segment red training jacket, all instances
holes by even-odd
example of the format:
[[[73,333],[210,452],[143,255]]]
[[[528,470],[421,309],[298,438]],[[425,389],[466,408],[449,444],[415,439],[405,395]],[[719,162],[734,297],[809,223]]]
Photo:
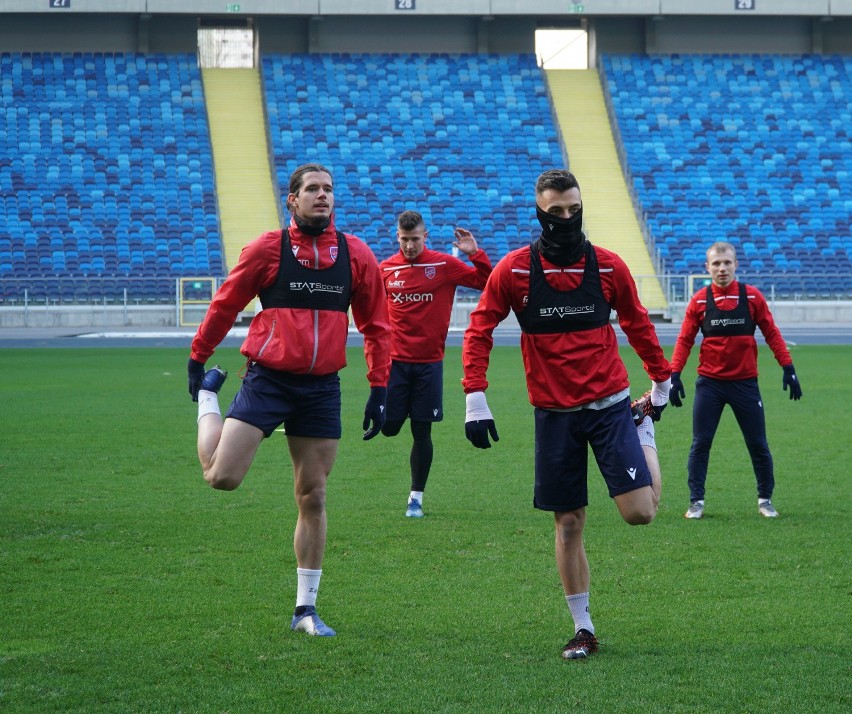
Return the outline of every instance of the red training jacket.
[[[426,248],[413,263],[407,260],[401,250],[380,264],[387,297],[388,312],[392,331],[391,359],[412,363],[429,363],[443,360],[456,286],[463,286],[482,290],[492,270],[492,265],[486,253],[481,248],[469,256],[474,267],[469,266],[453,256]]]
[[[603,327],[558,334],[521,334],[521,346],[530,403],[539,408],[562,409],[580,406],[614,394],[629,386],[627,369],[619,356],[617,338],[612,326],[608,324]],[[487,389],[486,372],[493,343],[492,330],[512,311],[519,313],[526,307],[529,287],[530,250],[528,246],[511,252],[498,263],[488,280],[477,308],[473,311],[463,344],[464,391],[468,393]],[[671,373],[646,310],[640,303],[634,281],[624,261],[613,252],[594,245],[599,266],[603,296],[618,313],[619,323],[633,348],[643,361],[643,367],[653,381],[665,381]],[[585,257],[566,269],[555,265],[542,256],[541,260],[548,284],[558,290],[572,290],[580,285],[585,265]]]
[[[698,374],[716,379],[733,380],[757,377],[757,342],[752,334],[702,340],[699,351]],[[776,325],[764,296],[757,288],[747,284],[746,291],[751,317],[761,332],[781,367],[792,364],[792,360],[780,331]],[[705,316],[706,308],[706,288],[701,288],[692,298],[687,307],[671,360],[672,371],[681,373],[689,357],[690,352]],[[737,307],[739,300],[739,283],[734,281],[724,289],[711,283],[713,295],[719,310],[732,310]]]
[[[346,365],[346,346],[348,334],[348,314],[336,311],[284,308],[263,309],[253,318],[241,351],[247,358],[269,368],[297,374],[325,375],[337,372]],[[281,245],[281,231],[272,231],[263,234],[243,248],[239,260],[215,295],[192,343],[191,358],[205,363],[233,325],[239,312],[263,289],[274,283],[279,269]],[[364,336],[364,351],[368,370],[367,377],[371,386],[387,385],[390,366],[390,326],[388,321],[384,289],[376,258],[365,243],[355,236],[346,234],[350,257],[352,277],[351,311],[356,327]],[[318,238],[303,234],[291,218],[289,233],[294,255],[308,267],[321,269],[331,266],[337,253],[336,229],[332,223]]]

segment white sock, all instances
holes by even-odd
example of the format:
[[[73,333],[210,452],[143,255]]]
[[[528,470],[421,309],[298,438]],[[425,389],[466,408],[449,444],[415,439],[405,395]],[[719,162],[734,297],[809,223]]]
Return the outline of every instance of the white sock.
[[[409,497],[409,504],[413,500],[417,500],[422,506],[423,500],[423,496],[424,492],[420,491],[411,491]]]
[[[575,634],[581,629],[585,629],[594,635],[594,628],[589,611],[589,592],[571,595],[566,595],[566,601],[568,605],[575,624]]]
[[[769,498],[759,498],[758,500],[758,504],[761,505],[771,502]]]
[[[216,414],[222,416],[218,402],[218,397],[216,392],[205,390],[199,390],[198,395],[198,422],[204,416],[211,414]]]
[[[639,437],[640,444],[657,450],[655,439],[655,428],[654,423],[651,418],[646,416],[637,429]]]
[[[322,570],[315,570],[311,569],[297,568],[297,590],[296,607],[305,606],[315,606]]]

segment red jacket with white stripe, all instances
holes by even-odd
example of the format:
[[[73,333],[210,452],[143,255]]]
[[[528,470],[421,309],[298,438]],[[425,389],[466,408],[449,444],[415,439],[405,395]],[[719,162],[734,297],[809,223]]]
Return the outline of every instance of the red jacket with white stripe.
[[[344,312],[295,308],[262,309],[253,319],[241,351],[247,358],[269,368],[297,374],[325,375],[335,373],[346,365],[346,346],[348,334],[348,315]],[[279,269],[282,233],[278,230],[265,233],[244,247],[238,262],[216,293],[192,343],[191,358],[205,363],[234,324],[238,314],[262,290],[275,282]],[[355,236],[346,234],[351,266],[351,311],[356,327],[364,336],[364,351],[368,369],[367,377],[371,386],[387,385],[390,366],[390,326],[388,321],[384,288],[376,259],[366,244]],[[337,254],[336,229],[332,223],[319,237],[304,235],[291,218],[289,235],[294,254],[299,261],[312,269],[324,269],[333,264]]]
[[[733,380],[757,377],[757,342],[752,334],[702,340],[699,350],[698,374],[716,379]],[[746,284],[746,293],[751,317],[761,332],[781,367],[792,364],[792,360],[780,331],[776,325],[764,296],[758,289]],[[690,299],[672,357],[672,371],[681,372],[688,360],[692,346],[704,320],[706,309],[706,288],[702,288]],[[718,309],[725,311],[735,309],[739,302],[739,282],[734,281],[724,289],[711,283],[712,292]]]
[[[617,338],[612,325],[592,329],[553,334],[521,334],[521,348],[530,403],[539,408],[560,409],[576,407],[613,395],[629,386],[627,370],[619,355]],[[492,331],[512,310],[517,314],[526,307],[529,288],[530,250],[528,246],[509,253],[498,263],[488,280],[477,308],[473,311],[463,344],[464,391],[468,393],[488,389],[486,374],[493,342]],[[670,375],[670,369],[646,310],[640,302],[634,281],[624,261],[613,252],[594,245],[599,268],[603,295],[612,308],[617,311],[619,323],[633,348],[643,361],[643,367],[653,381],[665,381]],[[553,288],[564,291],[576,289],[580,284],[585,266],[585,257],[567,268],[554,265],[542,256],[541,260],[548,284]]]
[[[456,286],[463,286],[482,290],[492,269],[490,259],[481,248],[469,256],[473,267],[450,255],[426,248],[412,264],[401,251],[380,263],[387,296],[388,311],[392,330],[391,358],[395,360],[412,363],[429,363],[443,360]]]

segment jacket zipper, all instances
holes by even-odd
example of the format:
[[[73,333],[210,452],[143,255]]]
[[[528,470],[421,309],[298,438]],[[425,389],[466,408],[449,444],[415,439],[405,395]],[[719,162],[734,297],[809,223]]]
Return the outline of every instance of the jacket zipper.
[[[266,339],[258,352],[257,357],[261,357],[266,348],[273,337],[276,326],[277,321],[273,320],[268,337]]]
[[[313,339],[314,337],[313,350],[311,364],[308,371],[312,372],[317,360],[319,336],[319,310],[313,310]],[[315,240],[313,244],[315,257],[315,269],[319,270],[319,254],[317,242]]]

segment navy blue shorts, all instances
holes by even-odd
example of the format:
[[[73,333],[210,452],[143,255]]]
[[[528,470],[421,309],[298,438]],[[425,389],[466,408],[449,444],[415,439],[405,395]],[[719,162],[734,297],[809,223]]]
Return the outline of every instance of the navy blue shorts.
[[[257,426],[268,438],[282,423],[288,436],[340,439],[342,431],[340,381],[336,373],[322,376],[298,375],[271,369],[252,363],[249,367],[241,386],[225,416]]]
[[[416,421],[435,422],[443,420],[442,402],[443,390],[443,362],[423,363],[408,363],[392,360],[387,393],[387,420],[393,422],[397,421],[402,422],[408,417]]]
[[[651,477],[629,408],[630,400],[626,399],[607,408],[599,410],[585,409],[568,412],[560,412],[535,408],[535,475],[534,506],[542,510],[560,512],[572,511],[588,505],[588,446],[592,447],[598,466],[606,482],[610,498],[652,484]]]

